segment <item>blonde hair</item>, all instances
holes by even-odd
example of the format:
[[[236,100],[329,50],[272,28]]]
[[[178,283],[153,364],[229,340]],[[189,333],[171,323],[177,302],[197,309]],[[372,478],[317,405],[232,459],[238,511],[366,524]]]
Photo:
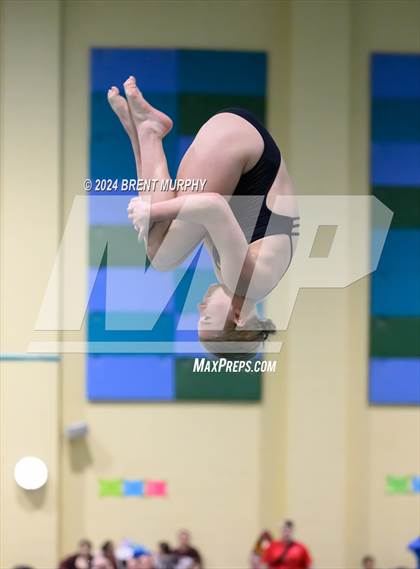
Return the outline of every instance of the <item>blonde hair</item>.
[[[232,360],[247,359],[251,359],[257,354],[259,349],[268,337],[276,333],[276,327],[273,321],[267,318],[262,319],[257,316],[253,316],[242,326],[237,326],[232,322],[222,330],[214,332],[211,339],[202,342],[207,351],[220,358],[224,358]]]

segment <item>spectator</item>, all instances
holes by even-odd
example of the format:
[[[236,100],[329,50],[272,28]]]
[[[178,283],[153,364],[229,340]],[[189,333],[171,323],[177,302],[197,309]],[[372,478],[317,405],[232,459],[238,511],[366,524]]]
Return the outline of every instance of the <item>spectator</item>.
[[[185,563],[185,558],[189,558],[193,561],[192,565],[202,567],[202,559],[201,555],[197,549],[191,545],[191,536],[189,532],[185,529],[179,531],[178,536],[178,547],[173,551],[177,564],[178,565],[182,565],[183,568]]]
[[[261,533],[256,542],[252,551],[251,556],[251,569],[259,569],[263,555],[265,551],[269,546],[273,540],[271,533],[266,530]]]
[[[90,541],[86,539],[81,539],[78,544],[79,550],[78,552],[64,559],[59,565],[59,569],[92,569],[93,565],[92,545]]]
[[[175,567],[175,569],[200,569],[200,565],[190,557],[186,556],[180,558]]]
[[[176,562],[176,557],[173,553],[168,543],[166,542],[160,542],[158,545],[158,549],[155,560],[155,569],[174,569]]]
[[[102,545],[100,553],[95,557],[93,564],[93,569],[118,569],[118,564],[115,555],[114,550],[114,546],[112,542],[108,540]]]
[[[281,540],[277,541],[273,541],[265,551],[262,557],[262,562],[269,567],[274,569],[309,569],[312,562],[308,549],[302,544],[293,539],[294,523],[290,520],[286,520],[282,528],[282,533]]]
[[[375,569],[375,559],[371,555],[368,555],[364,556],[361,562],[362,566],[362,569]]]
[[[155,566],[151,555],[142,553],[143,554],[136,556],[135,553],[134,557],[127,562],[127,569],[154,569]]]
[[[138,566],[137,564],[138,569],[154,569],[154,565],[153,558],[151,555],[141,555],[138,559]]]

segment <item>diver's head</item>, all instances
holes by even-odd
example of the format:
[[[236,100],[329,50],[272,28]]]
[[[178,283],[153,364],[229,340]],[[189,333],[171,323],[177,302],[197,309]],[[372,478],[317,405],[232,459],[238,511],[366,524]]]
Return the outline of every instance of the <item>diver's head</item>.
[[[211,353],[219,357],[224,357],[230,359],[244,359],[254,357],[267,337],[276,332],[276,328],[272,320],[259,318],[256,309],[256,302],[233,295],[224,285],[216,284],[210,286],[201,303],[198,307],[200,315],[198,326],[199,338],[204,347]]]

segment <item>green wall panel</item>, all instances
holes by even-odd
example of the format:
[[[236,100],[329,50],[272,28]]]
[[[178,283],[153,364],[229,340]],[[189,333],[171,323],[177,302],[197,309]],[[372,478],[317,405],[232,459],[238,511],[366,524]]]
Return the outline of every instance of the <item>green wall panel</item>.
[[[395,317],[391,318],[374,318],[371,323],[371,357],[420,357],[420,320],[416,317]]]
[[[262,387],[261,374],[256,372],[245,373],[222,372],[213,373],[199,372],[193,372],[193,360],[189,358],[178,358],[176,361],[176,400],[182,400],[235,401],[255,401],[261,399],[261,391]]]

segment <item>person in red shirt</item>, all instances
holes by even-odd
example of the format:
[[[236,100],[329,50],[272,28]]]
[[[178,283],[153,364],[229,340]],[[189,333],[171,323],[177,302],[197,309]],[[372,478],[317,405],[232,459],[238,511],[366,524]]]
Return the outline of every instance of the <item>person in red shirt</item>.
[[[281,540],[272,541],[268,548],[264,552],[262,559],[262,564],[273,569],[310,569],[312,561],[309,551],[303,544],[293,540],[294,524],[291,520],[286,520],[283,525],[282,530]]]
[[[262,559],[264,552],[270,545],[273,540],[273,538],[270,532],[265,529],[259,536],[251,553],[250,561],[251,569],[260,569]]]

